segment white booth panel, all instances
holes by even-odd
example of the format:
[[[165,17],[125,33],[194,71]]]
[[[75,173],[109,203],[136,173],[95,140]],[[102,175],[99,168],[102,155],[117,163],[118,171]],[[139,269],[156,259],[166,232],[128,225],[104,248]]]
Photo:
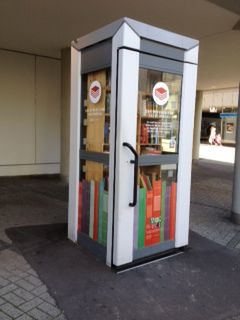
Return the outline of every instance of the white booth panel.
[[[35,83],[34,79],[35,61],[35,57],[30,55],[22,54],[0,50],[0,135],[0,165],[29,164],[34,163],[35,159],[35,130],[34,121],[35,115],[34,98],[34,91]]]
[[[56,163],[60,162],[60,88],[60,70],[61,66],[58,60],[40,57],[36,57],[36,62],[36,163]]]

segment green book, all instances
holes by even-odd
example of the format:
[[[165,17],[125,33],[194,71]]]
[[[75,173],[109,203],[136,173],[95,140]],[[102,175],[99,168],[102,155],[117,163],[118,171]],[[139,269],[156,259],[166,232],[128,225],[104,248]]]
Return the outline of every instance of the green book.
[[[139,191],[139,208],[138,215],[139,213],[138,220],[138,247],[139,249],[144,247],[145,234],[145,230],[146,210],[146,189],[144,188],[140,188]]]
[[[162,181],[162,187],[161,204],[161,217],[160,234],[160,242],[163,242],[164,240],[164,231],[165,215],[165,207],[166,191],[166,181]]]
[[[98,217],[98,242],[101,243],[102,243],[102,229],[103,213],[103,202],[104,186],[104,182],[102,179],[99,184],[99,200]]]

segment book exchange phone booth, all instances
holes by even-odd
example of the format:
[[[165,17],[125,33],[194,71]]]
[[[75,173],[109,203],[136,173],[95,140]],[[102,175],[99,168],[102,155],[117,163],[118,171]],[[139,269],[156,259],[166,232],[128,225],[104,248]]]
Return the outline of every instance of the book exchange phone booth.
[[[170,252],[188,245],[191,166],[194,113],[198,52],[198,41],[141,23],[126,17],[74,41],[71,50],[71,72],[70,163],[68,237],[103,259],[108,266],[119,268],[129,266]]]

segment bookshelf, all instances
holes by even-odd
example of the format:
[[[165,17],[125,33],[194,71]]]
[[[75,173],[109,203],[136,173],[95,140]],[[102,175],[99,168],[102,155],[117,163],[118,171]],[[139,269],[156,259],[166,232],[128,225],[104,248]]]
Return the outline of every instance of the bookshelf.
[[[84,75],[84,80],[86,84],[86,88],[84,94],[82,128],[82,146],[83,150],[91,152],[109,153],[109,142],[110,120],[110,100],[111,96],[110,77],[110,70],[108,69],[98,71],[94,72]],[[93,180],[98,182],[102,180],[104,176],[104,168],[103,164],[90,161],[86,161],[85,166],[85,170],[84,175],[86,180],[89,181]],[[101,86],[101,95],[99,100],[97,103],[93,103],[90,98],[89,90],[91,85],[94,81],[98,81]]]
[[[161,132],[159,129],[159,125],[161,121],[162,117],[158,106],[153,103],[152,95],[149,92],[139,91],[138,98],[138,104],[137,127],[137,151],[139,155],[144,154],[161,154],[162,150],[161,136]]]

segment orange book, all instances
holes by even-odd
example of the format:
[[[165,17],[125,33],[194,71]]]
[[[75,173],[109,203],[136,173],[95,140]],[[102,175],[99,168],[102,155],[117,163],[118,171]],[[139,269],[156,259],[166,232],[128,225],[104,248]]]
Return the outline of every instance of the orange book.
[[[99,207],[98,203],[99,195],[99,183],[97,182],[95,182],[95,186],[94,199],[94,216],[93,233],[93,239],[97,241],[98,239],[98,213]]]
[[[81,230],[82,213],[82,182],[80,182],[79,185],[78,203],[78,232],[82,231]]]
[[[171,186],[170,204],[170,221],[169,238],[170,240],[174,240],[175,236],[175,232],[176,216],[176,199],[177,183],[175,182],[173,182]]]

